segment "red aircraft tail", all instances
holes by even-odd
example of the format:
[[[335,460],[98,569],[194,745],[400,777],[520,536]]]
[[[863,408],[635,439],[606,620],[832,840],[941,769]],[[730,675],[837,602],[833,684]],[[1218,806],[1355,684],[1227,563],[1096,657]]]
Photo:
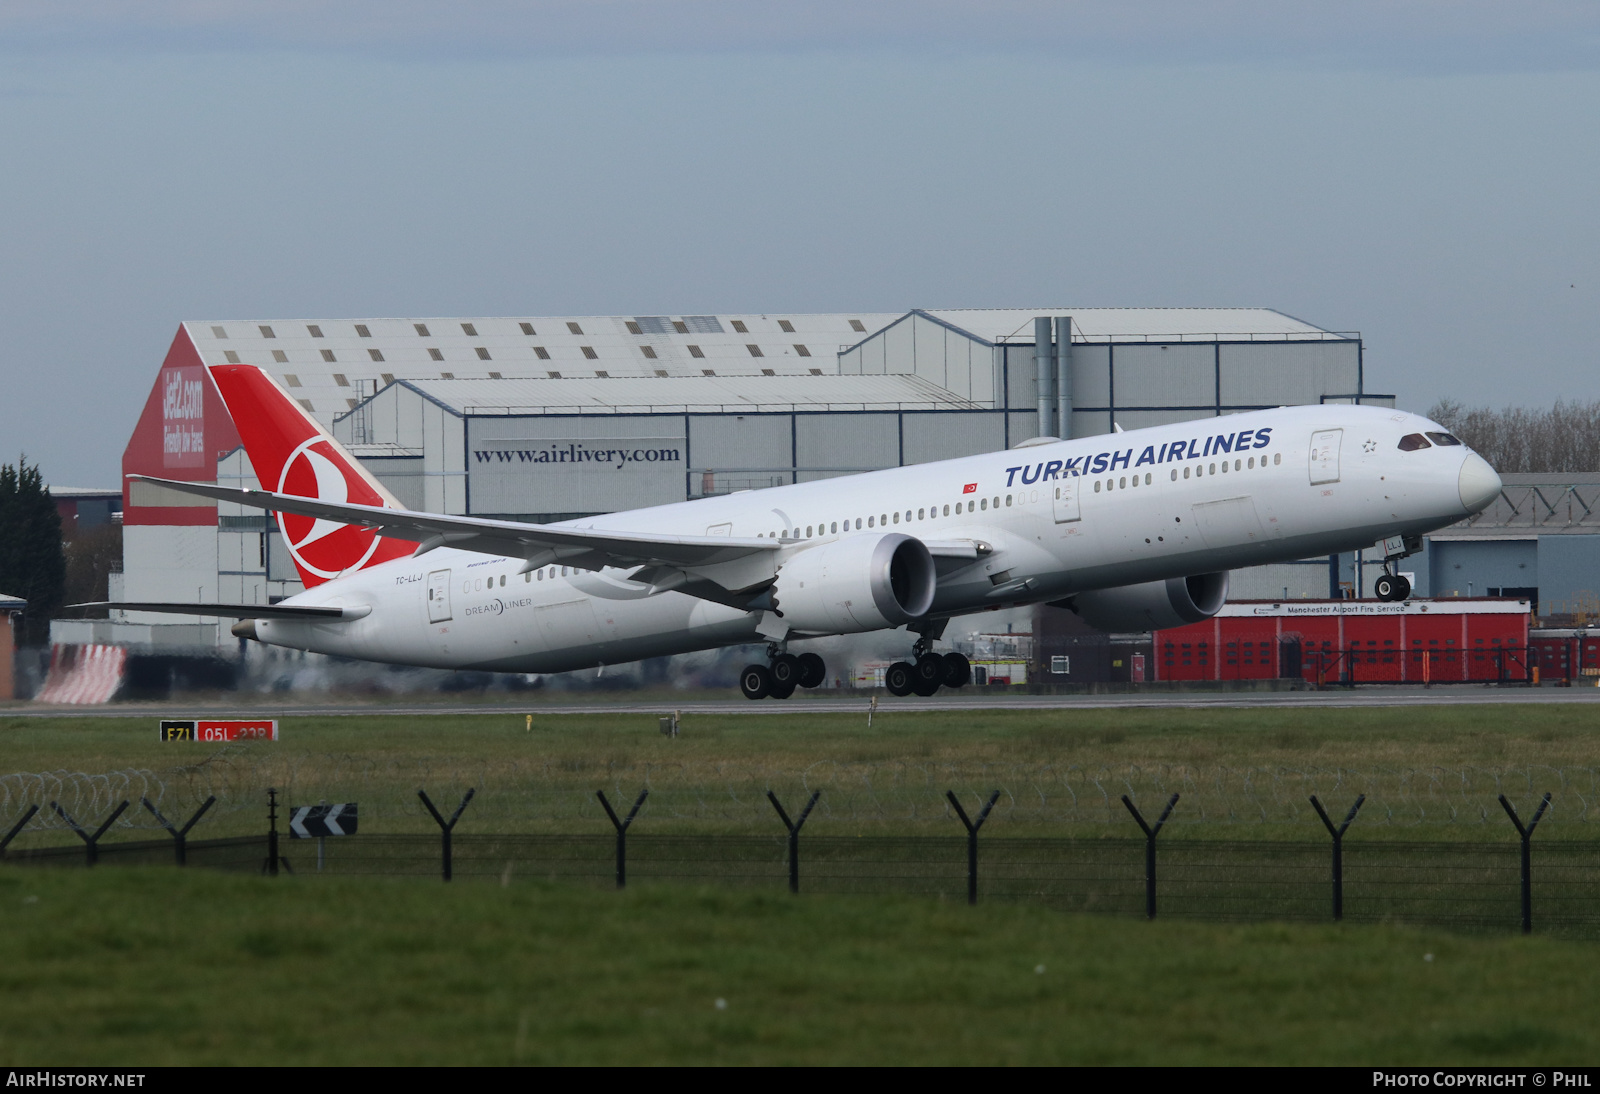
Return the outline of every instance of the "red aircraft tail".
[[[262,369],[249,365],[207,366],[236,426],[262,489],[294,496],[401,509],[394,497]],[[307,589],[335,577],[410,554],[417,544],[381,537],[367,528],[278,512],[278,527]]]

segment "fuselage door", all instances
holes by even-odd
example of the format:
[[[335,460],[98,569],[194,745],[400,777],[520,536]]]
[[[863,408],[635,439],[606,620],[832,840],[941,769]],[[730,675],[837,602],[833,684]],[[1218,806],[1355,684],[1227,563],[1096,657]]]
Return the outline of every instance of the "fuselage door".
[[[1079,492],[1082,479],[1069,475],[1054,482],[1054,519],[1056,523],[1067,523],[1081,520]]]
[[[1310,484],[1314,485],[1338,482],[1340,478],[1340,469],[1339,465],[1342,428],[1314,432],[1311,437],[1310,456]]]
[[[437,623],[450,620],[452,616],[450,605],[450,570],[433,571],[429,574],[427,591],[429,623]]]

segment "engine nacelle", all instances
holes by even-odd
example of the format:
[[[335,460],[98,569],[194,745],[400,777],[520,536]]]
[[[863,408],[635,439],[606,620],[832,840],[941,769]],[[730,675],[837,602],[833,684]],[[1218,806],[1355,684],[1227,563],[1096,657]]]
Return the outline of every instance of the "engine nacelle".
[[[821,634],[853,633],[898,627],[925,614],[932,605],[936,584],[935,566],[928,548],[919,540],[896,532],[873,535],[855,535],[800,551],[780,567],[773,595],[778,613],[792,630]]]
[[[1208,619],[1217,614],[1226,602],[1229,575],[1225,571],[1085,592],[1071,599],[1071,607],[1083,620],[1099,630],[1110,632],[1129,632],[1171,628]]]

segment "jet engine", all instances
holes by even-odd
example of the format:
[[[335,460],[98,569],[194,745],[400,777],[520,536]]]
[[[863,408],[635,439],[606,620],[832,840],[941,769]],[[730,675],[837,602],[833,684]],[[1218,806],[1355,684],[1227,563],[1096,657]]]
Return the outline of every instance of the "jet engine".
[[[794,631],[822,634],[854,633],[897,627],[925,614],[932,604],[936,583],[935,567],[929,549],[919,540],[896,532],[873,535],[856,535],[802,550],[780,566],[773,592],[776,611]]]
[[[1083,620],[1099,630],[1110,632],[1130,632],[1168,628],[1201,621],[1216,615],[1227,601],[1228,573],[1224,571],[1079,593],[1064,605],[1072,608]]]

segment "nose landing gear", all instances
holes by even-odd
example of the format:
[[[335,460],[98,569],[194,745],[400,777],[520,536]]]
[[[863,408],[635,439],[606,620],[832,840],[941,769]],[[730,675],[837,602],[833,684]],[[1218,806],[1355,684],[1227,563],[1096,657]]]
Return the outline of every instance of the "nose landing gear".
[[[1411,596],[1411,584],[1405,577],[1386,571],[1374,581],[1374,594],[1380,601],[1391,602],[1398,602],[1406,600]]]
[[[774,646],[769,648],[769,665],[752,664],[745,667],[740,676],[740,687],[746,698],[753,700],[767,698],[788,699],[798,687],[813,688],[825,682],[827,673],[825,661],[817,653],[807,652],[797,656],[784,652]]]

